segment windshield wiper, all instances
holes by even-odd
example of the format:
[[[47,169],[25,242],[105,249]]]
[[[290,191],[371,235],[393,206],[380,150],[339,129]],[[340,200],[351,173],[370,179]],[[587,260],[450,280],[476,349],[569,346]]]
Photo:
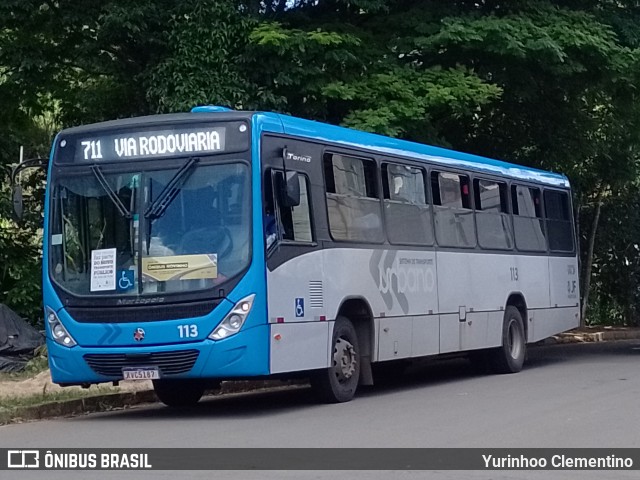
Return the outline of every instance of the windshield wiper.
[[[147,207],[144,214],[145,218],[152,220],[158,219],[164,214],[171,203],[177,195],[184,184],[187,181],[200,159],[196,157],[191,157],[176,173],[164,188],[153,203]]]
[[[122,202],[115,192],[108,183],[101,170],[98,165],[92,165],[91,169],[100,184],[121,215],[128,219],[133,218],[131,213]]]

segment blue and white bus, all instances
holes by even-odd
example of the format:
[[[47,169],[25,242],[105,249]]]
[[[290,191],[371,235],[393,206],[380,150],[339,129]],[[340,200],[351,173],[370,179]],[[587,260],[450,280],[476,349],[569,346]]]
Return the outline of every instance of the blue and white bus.
[[[62,130],[55,139],[48,164],[44,235],[43,288],[49,362],[53,381],[61,385],[85,385],[134,379],[152,379],[158,397],[169,406],[190,405],[222,380],[290,376],[309,377],[320,398],[332,403],[351,400],[359,384],[373,384],[373,368],[385,362],[459,352],[474,352],[488,359],[496,372],[518,372],[524,364],[526,345],[579,325],[578,263],[569,182],[565,176],[449,150],[408,142],[274,113],[232,111],[212,106],[194,108],[190,113],[152,116],[106,122]],[[13,201],[20,210],[19,191]]]

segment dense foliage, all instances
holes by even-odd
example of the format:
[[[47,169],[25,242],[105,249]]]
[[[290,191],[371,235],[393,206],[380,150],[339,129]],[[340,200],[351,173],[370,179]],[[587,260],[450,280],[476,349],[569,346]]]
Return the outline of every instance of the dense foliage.
[[[640,220],[638,216],[638,149],[640,145],[640,104],[636,87],[640,82],[640,7],[635,1],[583,0],[445,0],[266,0],[143,0],[133,3],[122,0],[5,0],[0,7],[0,164],[4,178],[0,206],[0,299],[35,320],[38,307],[38,178],[33,179],[30,221],[20,228],[9,220],[6,180],[7,166],[16,161],[19,144],[26,145],[30,157],[42,153],[52,131],[42,124],[43,115],[53,116],[54,124],[64,126],[135,115],[185,110],[196,104],[220,104],[243,109],[271,109],[361,129],[454,148],[566,173],[574,184],[576,211],[582,242],[584,292],[591,292],[589,322],[638,323]]]

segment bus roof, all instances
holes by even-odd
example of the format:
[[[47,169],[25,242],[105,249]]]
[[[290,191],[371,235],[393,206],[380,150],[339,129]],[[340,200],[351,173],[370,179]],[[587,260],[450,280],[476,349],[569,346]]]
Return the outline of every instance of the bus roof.
[[[263,112],[258,112],[259,117],[258,122],[263,124],[265,130],[283,133],[294,136],[299,136],[392,155],[406,157],[427,162],[458,168],[540,183],[558,187],[569,188],[569,182],[566,176],[548,171],[523,166],[480,156],[384,136],[294,117],[286,115]],[[274,128],[274,120],[281,124],[282,130]]]

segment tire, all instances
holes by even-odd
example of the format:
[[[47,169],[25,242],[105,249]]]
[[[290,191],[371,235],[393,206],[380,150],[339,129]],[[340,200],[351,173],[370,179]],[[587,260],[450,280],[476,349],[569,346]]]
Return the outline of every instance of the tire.
[[[513,306],[507,306],[504,316],[502,335],[502,346],[489,352],[489,359],[492,370],[496,373],[505,374],[512,373],[516,373],[522,370],[526,354],[526,342],[523,319],[518,309]]]
[[[155,394],[162,403],[169,407],[183,407],[192,406],[198,403],[205,391],[205,383],[200,380],[185,379],[179,380],[154,380],[153,383]]]
[[[346,317],[338,317],[334,325],[332,341],[332,364],[329,368],[318,371],[311,379],[312,386],[319,399],[326,403],[338,403],[350,401],[355,395],[359,381],[360,371],[360,355],[357,335],[352,323]]]

